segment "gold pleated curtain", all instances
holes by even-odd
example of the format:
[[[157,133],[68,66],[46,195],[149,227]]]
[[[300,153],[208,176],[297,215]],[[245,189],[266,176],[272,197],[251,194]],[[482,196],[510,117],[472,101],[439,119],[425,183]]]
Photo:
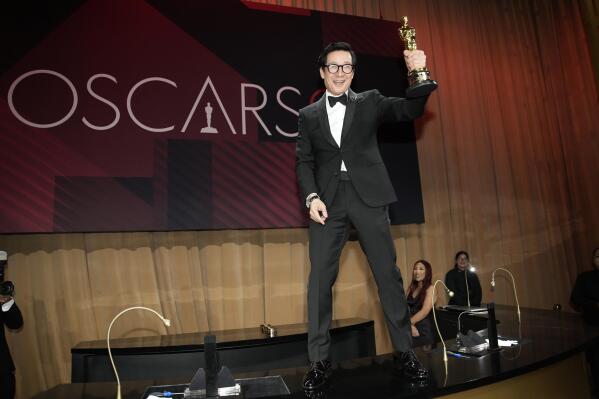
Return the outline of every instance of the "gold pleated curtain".
[[[413,262],[423,257],[433,264],[434,277],[441,279],[453,263],[453,256],[458,249],[469,250],[483,286],[483,300],[512,304],[514,299],[506,278],[499,276],[496,292],[489,291],[490,273],[498,266],[509,268],[515,275],[522,305],[547,309],[559,302],[568,311],[569,294],[577,273],[590,267],[590,250],[599,243],[599,108],[589,51],[577,1],[434,0],[332,1],[264,1],[276,4],[397,21],[406,14],[417,30],[417,45],[427,53],[429,68],[441,87],[430,99],[425,117],[417,123],[417,141],[426,223],[392,227],[399,265],[407,287]],[[174,321],[168,331],[148,312],[130,312],[115,324],[112,337],[125,337],[250,327],[266,322],[276,324],[306,322],[306,286],[309,270],[307,230],[303,229],[134,233],[11,235],[0,236],[0,247],[10,253],[8,275],[17,285],[17,300],[26,321],[21,332],[7,334],[17,367],[18,398],[27,398],[54,385],[70,381],[70,349],[80,341],[105,339],[109,321],[123,308],[135,305],[150,306]],[[375,285],[358,243],[352,242],[345,248],[334,293],[334,318],[361,317],[375,320],[378,353],[391,352]]]

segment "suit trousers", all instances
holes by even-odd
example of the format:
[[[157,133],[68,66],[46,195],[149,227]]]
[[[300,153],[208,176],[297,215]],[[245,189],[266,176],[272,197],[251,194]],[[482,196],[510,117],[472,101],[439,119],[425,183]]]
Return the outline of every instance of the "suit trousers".
[[[390,230],[387,206],[377,207],[370,207],[364,203],[352,184],[347,174],[342,172],[335,196],[332,203],[327,205],[328,217],[324,226],[311,220],[309,230],[310,245],[309,249],[311,265],[308,287],[308,353],[311,361],[325,360],[329,359],[330,339],[329,331],[332,315],[332,287],[338,275],[340,255],[349,235],[351,224],[357,229],[359,242],[367,258],[378,288],[378,293],[393,346],[396,351],[402,352],[410,350],[412,345],[410,315],[405,296],[400,272],[396,265],[396,253]]]
[[[9,371],[0,371],[0,399],[13,399],[15,394],[15,377],[13,372]]]

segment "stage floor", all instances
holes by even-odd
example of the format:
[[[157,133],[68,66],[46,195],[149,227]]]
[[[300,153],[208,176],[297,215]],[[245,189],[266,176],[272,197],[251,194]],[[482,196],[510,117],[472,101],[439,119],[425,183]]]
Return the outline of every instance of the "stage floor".
[[[385,355],[335,362],[331,382],[320,398],[336,399],[371,398],[423,398],[436,397],[459,398],[564,398],[590,398],[590,393],[585,369],[584,352],[590,345],[599,344],[599,328],[586,326],[579,315],[570,313],[532,309],[522,309],[522,325],[518,325],[514,307],[498,306],[496,311],[499,322],[498,331],[501,336],[523,339],[524,344],[482,357],[460,357],[450,356],[445,368],[441,344],[429,352],[417,350],[417,354],[425,366],[431,370],[432,377],[426,384],[416,384],[405,381],[395,371],[392,355]],[[116,383],[62,384],[35,397],[39,399],[56,398],[112,398],[116,391]],[[258,371],[235,375],[236,379],[276,375],[281,375],[291,392],[292,399],[306,397],[301,388],[301,381],[307,367]],[[180,384],[186,381],[166,381],[155,380],[125,382],[122,389],[123,397],[139,399],[149,385]]]

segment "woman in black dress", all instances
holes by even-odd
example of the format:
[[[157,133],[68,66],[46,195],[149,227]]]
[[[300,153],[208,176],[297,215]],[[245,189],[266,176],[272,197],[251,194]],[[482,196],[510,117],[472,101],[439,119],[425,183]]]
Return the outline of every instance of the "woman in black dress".
[[[410,309],[412,330],[413,347],[418,347],[422,346],[428,350],[434,342],[433,324],[431,311],[433,306],[432,299],[433,287],[431,283],[432,279],[432,268],[429,262],[425,260],[419,260],[414,263],[412,280],[407,293],[407,301]]]

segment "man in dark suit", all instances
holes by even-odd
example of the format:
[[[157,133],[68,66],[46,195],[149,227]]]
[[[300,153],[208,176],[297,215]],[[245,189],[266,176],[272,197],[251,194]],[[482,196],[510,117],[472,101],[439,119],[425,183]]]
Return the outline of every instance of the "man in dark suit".
[[[377,133],[379,125],[386,122],[407,121],[415,119],[423,114],[427,97],[411,98],[385,97],[375,90],[355,94],[350,87],[355,72],[356,56],[349,44],[342,42],[328,44],[318,59],[319,72],[326,88],[326,94],[318,101],[299,111],[299,131],[296,150],[296,168],[300,189],[311,219],[309,229],[311,269],[308,290],[308,349],[311,365],[303,380],[304,389],[313,390],[322,387],[327,379],[331,365],[329,357],[330,337],[329,330],[332,314],[332,287],[337,276],[340,255],[352,225],[357,229],[360,244],[367,257],[377,285],[391,340],[396,352],[396,359],[406,377],[413,379],[428,379],[428,371],[422,367],[412,350],[410,316],[405,297],[401,275],[395,263],[396,256],[387,213],[388,205],[397,199],[378,148]],[[425,66],[426,57],[421,50],[406,51],[404,57],[409,71]]]
[[[23,321],[21,313],[14,300],[11,293],[7,295],[0,294],[0,399],[13,399],[15,394],[15,380],[14,373],[15,367],[6,341],[4,326],[13,329],[18,329],[23,325]],[[7,261],[6,252],[0,250],[0,282],[4,281],[4,267]],[[0,288],[0,293],[7,294],[1,291],[6,285]]]

